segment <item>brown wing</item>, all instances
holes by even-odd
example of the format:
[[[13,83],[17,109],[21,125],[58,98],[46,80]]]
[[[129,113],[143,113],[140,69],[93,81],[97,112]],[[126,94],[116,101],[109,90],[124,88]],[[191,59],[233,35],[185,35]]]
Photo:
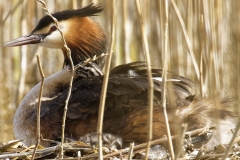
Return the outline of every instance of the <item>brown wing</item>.
[[[146,107],[148,102],[147,98],[148,90],[148,81],[145,70],[136,67],[134,71],[139,73],[132,75],[116,72],[119,74],[111,74],[109,79],[105,109],[104,119],[110,119],[113,117],[123,116],[121,115],[130,113],[134,108]],[[103,76],[93,76],[95,77],[84,78],[75,82],[74,82],[71,95],[68,106],[67,117],[67,124],[74,126],[75,122],[77,124],[80,122],[88,123],[88,117],[90,117],[90,120],[94,121],[94,125],[97,118],[93,118],[98,112],[100,97],[102,86],[103,80]],[[42,127],[42,129],[46,129],[50,131],[48,132],[46,131],[42,132],[47,134],[43,137],[54,138],[60,136],[61,131],[62,115],[63,117],[64,106],[68,91],[68,88],[65,88],[54,98],[50,100],[42,102],[41,117],[41,121],[45,126]],[[178,81],[171,82],[171,87],[176,98],[176,103],[180,102],[184,102],[186,97],[191,96],[189,89],[192,85],[178,78]],[[160,104],[161,90],[161,81],[154,80],[154,100],[155,104]],[[153,70],[153,77],[161,76],[161,70]],[[54,125],[54,130],[50,128]],[[97,127],[95,125],[91,131]],[[30,116],[33,116],[37,113],[32,113],[34,114]]]
[[[137,106],[147,104],[147,99],[148,81],[146,76],[142,75],[129,77],[129,75],[125,74],[111,74],[109,80],[107,94],[106,107],[105,105],[106,110],[112,109],[121,106],[133,106],[135,102]],[[67,117],[69,119],[74,119],[78,118],[85,119],[90,115],[97,113],[99,104],[101,90],[102,86],[103,79],[102,75],[97,77],[85,78],[74,83],[72,89],[72,93],[69,101]],[[63,110],[68,89],[66,89],[54,99],[50,101],[43,102],[42,104],[43,108],[51,108],[48,110]],[[183,97],[181,96],[187,97],[191,95],[190,91],[188,90],[189,86],[185,82],[181,81],[177,81],[172,83],[173,90],[175,91],[177,97]],[[161,87],[161,82],[154,80],[154,85],[155,101],[160,101]],[[156,74],[156,72],[153,73]]]

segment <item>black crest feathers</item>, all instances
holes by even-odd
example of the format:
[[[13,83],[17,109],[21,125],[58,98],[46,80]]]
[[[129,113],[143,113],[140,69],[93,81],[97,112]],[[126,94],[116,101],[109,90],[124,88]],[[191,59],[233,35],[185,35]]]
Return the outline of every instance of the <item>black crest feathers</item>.
[[[54,17],[59,21],[65,20],[74,17],[80,17],[95,16],[103,10],[104,9],[100,6],[102,5],[91,3],[93,4],[91,4],[80,9],[66,10],[52,14],[53,16]],[[41,19],[36,27],[32,32],[33,34],[36,31],[41,29],[47,26],[51,23],[53,22],[52,18],[47,15],[42,18]]]

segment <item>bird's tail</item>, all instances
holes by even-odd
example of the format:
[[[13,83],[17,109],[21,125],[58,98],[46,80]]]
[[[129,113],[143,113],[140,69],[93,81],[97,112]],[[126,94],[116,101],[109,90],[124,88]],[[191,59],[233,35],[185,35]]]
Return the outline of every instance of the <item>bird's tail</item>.
[[[180,120],[181,123],[185,123],[188,124],[188,131],[194,130],[200,128],[206,127],[207,128],[212,127],[216,127],[216,129],[213,133],[212,137],[206,145],[207,149],[213,149],[216,145],[223,144],[228,144],[230,141],[233,135],[232,130],[234,130],[236,126],[237,122],[237,117],[231,109],[232,102],[234,102],[230,98],[219,95],[215,96],[207,97],[204,98],[198,99],[193,100],[190,104],[190,105],[186,107],[182,107],[177,110],[176,115]]]

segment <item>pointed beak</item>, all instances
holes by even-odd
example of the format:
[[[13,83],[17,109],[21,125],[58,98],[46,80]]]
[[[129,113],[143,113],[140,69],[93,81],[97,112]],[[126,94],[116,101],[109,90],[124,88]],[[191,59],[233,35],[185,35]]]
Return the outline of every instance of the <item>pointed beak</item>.
[[[40,34],[32,34],[25,36],[15,39],[4,44],[2,47],[9,47],[20,46],[24,45],[33,44],[41,43],[43,38],[44,38],[44,36]]]

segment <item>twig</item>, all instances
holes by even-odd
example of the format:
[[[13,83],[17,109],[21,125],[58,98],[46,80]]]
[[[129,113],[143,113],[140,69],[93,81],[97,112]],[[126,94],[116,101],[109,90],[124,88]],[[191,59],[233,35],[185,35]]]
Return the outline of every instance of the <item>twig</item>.
[[[116,152],[105,155],[103,158],[107,158],[113,156],[117,156],[121,154],[122,153],[126,153],[130,150],[128,149],[122,149]],[[168,138],[166,137],[161,138],[156,140],[151,141],[151,145],[154,145],[163,143],[168,141]],[[144,144],[140,144],[133,147],[134,152],[136,150],[142,149],[147,147],[148,143],[142,143]],[[172,139],[172,140],[177,138],[178,136],[176,135],[169,138]]]
[[[152,74],[150,58],[149,49],[146,35],[145,30],[145,25],[143,19],[142,13],[140,8],[140,4],[139,0],[135,0],[136,5],[137,9],[139,24],[140,22],[141,35],[143,47],[144,52],[146,61],[147,63],[147,73],[149,86],[148,91],[148,109],[149,107],[148,116],[148,140],[147,144],[146,153],[145,159],[147,159],[149,151],[150,145],[151,147],[152,133],[152,129],[153,111],[153,83]]]
[[[128,160],[131,160],[132,159],[132,155],[134,146],[134,142],[130,144],[128,155]]]
[[[200,41],[200,48],[201,46],[200,51],[200,69],[199,67],[200,71],[199,69],[200,77],[200,95],[202,99],[204,97],[203,92],[203,40],[202,36],[200,36],[201,40]],[[203,33],[204,33],[203,30],[204,28],[203,15],[200,16],[200,22],[199,20],[200,26],[200,32]]]
[[[210,129],[206,128],[201,128],[188,132],[187,132],[184,134],[185,136],[186,137],[199,135],[206,131],[206,130],[213,129],[215,128],[213,127],[209,128]],[[116,152],[105,155],[103,158],[107,158],[113,156],[117,156],[121,153],[125,153],[129,151],[129,149],[122,149]],[[165,137],[151,141],[151,145],[155,145],[160,144],[167,142],[169,138]],[[134,152],[135,151],[141,149],[146,148],[147,144],[148,143],[143,143],[138,145],[137,145],[133,147]],[[170,140],[175,140],[173,139],[179,138],[178,134],[170,137]]]
[[[124,57],[125,57],[123,61],[125,62],[123,63],[129,63],[131,60],[130,52],[129,47],[130,36],[129,33],[130,27],[128,27],[129,20],[128,20],[129,18],[128,3],[126,3],[130,1],[127,0],[122,0],[122,20],[123,22],[122,27],[123,35],[122,44],[123,42]],[[132,31],[132,27],[131,25],[131,29]]]
[[[27,57],[28,47],[24,46],[23,46],[21,47],[20,48],[20,55],[21,53],[20,62],[20,76],[18,82],[19,89],[18,87],[17,92],[17,94],[15,96],[15,102],[17,105],[21,101],[24,96],[24,89],[26,84],[25,83],[27,75]],[[24,13],[22,9],[20,16],[21,25],[19,26],[22,34],[26,29],[24,26],[27,24],[26,18],[27,19],[25,15],[24,17]],[[23,2],[20,7],[25,5],[26,1],[23,1]]]
[[[8,159],[6,158],[11,159],[15,158],[22,159],[30,159],[29,156],[33,155],[33,152],[29,151],[31,152],[17,153],[15,153],[0,155],[0,159]],[[37,151],[36,154],[36,158],[41,158],[46,155],[50,154],[58,150],[58,145],[53,147],[49,147],[46,149]]]
[[[216,126],[211,126],[213,127],[200,128],[189,132],[185,132],[185,138],[189,138],[190,137],[202,135],[203,133],[211,131],[216,130]]]
[[[83,62],[79,64],[78,63],[75,67],[74,65],[74,71],[78,70],[81,66],[84,66],[91,62],[93,62],[103,57],[109,55],[107,54],[101,53],[103,54],[101,54],[98,56],[95,55],[93,58],[89,58]]]
[[[165,0],[165,38],[164,42],[165,44],[164,48],[163,65],[162,80],[163,78],[162,84],[161,91],[162,89],[161,96],[161,101],[163,109],[165,124],[167,132],[168,142],[168,146],[170,151],[171,159],[175,159],[174,151],[172,141],[170,138],[171,138],[170,125],[169,127],[168,116],[166,106],[166,88],[167,80],[168,60],[168,26],[168,0]]]
[[[31,156],[31,160],[33,160],[35,156],[37,148],[40,143],[41,136],[40,127],[40,118],[41,104],[41,100],[43,88],[44,84],[45,76],[43,72],[42,67],[39,56],[38,54],[37,57],[38,68],[42,79],[41,84],[39,95],[38,102],[37,118],[37,144],[35,146],[32,157]]]
[[[2,22],[1,22],[3,26],[6,20],[7,20],[10,15],[14,14],[17,9],[20,5],[22,2],[23,4],[23,0],[19,0],[17,4],[12,8],[10,10],[4,18]]]
[[[240,121],[238,121],[238,123],[236,127],[235,131],[231,140],[229,144],[228,145],[227,149],[223,157],[223,159],[226,159],[229,153],[229,152],[233,145],[235,141],[236,136],[237,137],[239,129],[240,129]]]
[[[68,107],[68,102],[70,98],[72,87],[73,78],[74,74],[74,67],[73,62],[71,56],[71,51],[68,47],[65,40],[62,32],[59,27],[57,19],[52,16],[47,9],[46,4],[43,0],[38,0],[38,2],[40,2],[43,6],[42,8],[46,11],[47,15],[51,17],[55,23],[57,28],[61,35],[62,40],[64,44],[64,46],[67,51],[67,56],[70,62],[72,74],[70,81],[68,93],[65,103],[64,110],[62,126],[61,144],[61,147],[60,156],[63,157],[63,149],[64,137],[65,127],[66,115]]]
[[[178,149],[175,153],[176,155],[175,159],[178,159],[180,155],[183,142],[184,142],[184,138],[185,138],[188,125],[189,124],[186,123],[182,124],[182,131],[179,137],[178,142],[179,145],[178,146],[177,145]]]
[[[115,19],[116,15],[115,10],[115,0],[113,0],[112,3],[112,15],[111,32],[111,42],[110,47],[108,52],[109,54],[109,56],[107,57],[105,69],[105,75],[103,81],[99,106],[98,117],[98,124],[97,128],[98,138],[99,156],[99,159],[101,160],[103,159],[102,146],[102,134],[103,122],[104,112],[106,96],[107,88],[108,84],[108,80],[110,71],[110,68],[112,56],[112,51],[114,46],[115,34]]]
[[[175,1],[176,0],[171,0],[172,4],[177,16],[182,28],[185,39],[188,47],[189,53],[193,63],[196,74],[198,79],[200,78],[199,69],[198,65],[195,58],[191,43],[187,33],[186,28],[180,13]]]

